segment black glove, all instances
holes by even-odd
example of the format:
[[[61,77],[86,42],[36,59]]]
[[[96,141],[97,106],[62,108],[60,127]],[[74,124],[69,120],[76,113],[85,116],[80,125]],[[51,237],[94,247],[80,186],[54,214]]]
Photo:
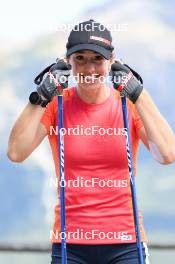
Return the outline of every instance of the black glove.
[[[121,63],[116,61],[111,67],[112,80],[114,85],[114,88],[118,90],[120,92],[121,96],[127,96],[134,104],[140,95],[143,89],[143,83],[142,79],[139,74],[132,69],[127,65],[125,64],[121,64]]]
[[[52,100],[54,96],[59,94],[60,91],[58,89],[59,85],[61,85],[63,89],[68,87],[68,78],[70,74],[70,70],[71,68],[70,64],[65,63],[65,61],[61,60],[60,60],[55,63],[49,66],[45,69],[36,77],[34,82],[38,85],[37,88],[37,92],[34,92],[30,94],[29,100],[32,104],[39,105],[43,106],[44,107]],[[47,77],[43,80],[43,75],[44,77],[45,73],[47,73]]]

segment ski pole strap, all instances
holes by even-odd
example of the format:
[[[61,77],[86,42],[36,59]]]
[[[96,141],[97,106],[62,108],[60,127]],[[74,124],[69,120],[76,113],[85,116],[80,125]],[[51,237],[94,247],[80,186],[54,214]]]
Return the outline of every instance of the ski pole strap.
[[[45,75],[48,71],[49,73],[50,68],[57,63],[52,63],[52,64],[48,66],[39,74],[37,76],[34,80],[34,82],[37,86],[38,85],[42,82],[44,74]]]

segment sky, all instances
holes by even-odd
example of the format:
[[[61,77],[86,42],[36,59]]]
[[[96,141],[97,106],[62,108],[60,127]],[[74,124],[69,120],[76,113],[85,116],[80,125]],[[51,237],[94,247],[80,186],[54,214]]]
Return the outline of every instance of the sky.
[[[62,1],[56,0],[43,1],[39,0],[26,0],[28,1],[20,0],[0,0],[0,37],[0,41],[1,45],[7,45],[16,44],[23,41],[29,41],[33,38],[43,33],[49,33],[60,25],[60,23],[63,23],[67,21],[75,21],[87,8],[98,5],[106,1],[102,0],[91,0],[87,1],[77,0],[72,1],[70,0],[66,0]]]

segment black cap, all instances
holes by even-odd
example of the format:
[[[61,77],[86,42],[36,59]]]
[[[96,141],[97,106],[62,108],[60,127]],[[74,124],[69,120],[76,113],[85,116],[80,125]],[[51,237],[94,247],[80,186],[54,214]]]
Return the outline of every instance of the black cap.
[[[67,51],[66,56],[68,56],[78,51],[83,50],[90,50],[98,53],[102,55],[104,58],[109,59],[111,56],[114,49],[114,48],[111,43],[112,43],[112,39],[110,31],[103,25],[99,23],[98,23],[91,19],[91,20],[83,22],[75,26],[73,30],[71,32],[69,36],[67,46],[66,44]]]

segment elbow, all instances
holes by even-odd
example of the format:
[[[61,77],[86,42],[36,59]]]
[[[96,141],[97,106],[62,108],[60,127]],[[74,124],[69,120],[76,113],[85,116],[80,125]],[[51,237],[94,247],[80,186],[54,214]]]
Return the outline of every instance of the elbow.
[[[10,161],[17,163],[20,163],[24,161],[24,158],[20,156],[16,153],[17,152],[10,149],[8,149],[7,152],[7,157],[8,157]]]
[[[162,161],[160,163],[164,165],[172,164],[175,160],[175,150],[173,151],[166,154],[168,155],[164,155]]]
[[[155,159],[156,161],[157,159],[158,163],[165,165],[173,163],[175,160],[175,148],[170,147],[166,147],[166,149],[164,148],[163,150],[159,150],[157,146],[154,143],[150,142],[149,143],[149,150],[152,155]]]

